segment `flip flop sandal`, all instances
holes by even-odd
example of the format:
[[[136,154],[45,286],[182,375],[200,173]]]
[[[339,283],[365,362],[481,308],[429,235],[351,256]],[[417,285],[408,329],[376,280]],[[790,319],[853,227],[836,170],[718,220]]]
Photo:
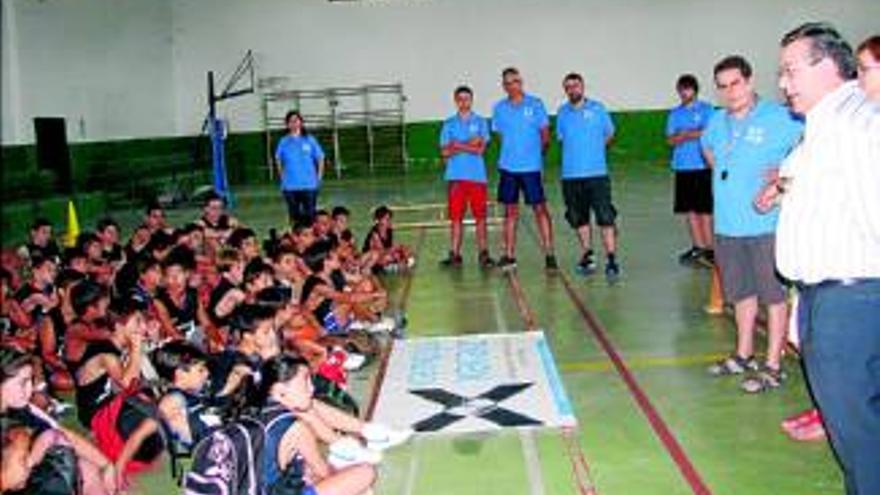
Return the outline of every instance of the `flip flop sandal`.
[[[796,429],[804,425],[810,424],[820,417],[818,410],[814,408],[789,417],[782,421],[780,427],[787,432]]]
[[[827,434],[823,424],[820,418],[816,418],[814,422],[804,425],[787,433],[792,440],[805,442],[826,440]]]

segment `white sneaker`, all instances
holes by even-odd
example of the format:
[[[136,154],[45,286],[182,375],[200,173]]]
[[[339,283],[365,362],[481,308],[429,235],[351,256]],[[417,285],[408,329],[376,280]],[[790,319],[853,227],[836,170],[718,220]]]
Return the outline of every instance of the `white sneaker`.
[[[371,324],[367,329],[368,332],[373,333],[390,333],[395,329],[396,325],[394,318],[386,316]]]
[[[400,445],[408,441],[414,433],[413,429],[394,430],[383,424],[370,422],[365,424],[361,432],[362,436],[367,440],[367,445],[369,449],[381,451]]]
[[[362,446],[358,441],[350,437],[344,437],[329,445],[328,463],[336,469],[341,469],[350,466],[360,464],[368,464],[375,465],[381,462],[382,458],[382,453]]]
[[[366,361],[366,357],[361,354],[352,352],[348,352],[345,360],[343,364],[343,368],[347,371],[354,371],[358,370],[363,367]]]
[[[348,330],[367,330],[371,326],[370,322],[362,320],[354,320],[349,323]]]

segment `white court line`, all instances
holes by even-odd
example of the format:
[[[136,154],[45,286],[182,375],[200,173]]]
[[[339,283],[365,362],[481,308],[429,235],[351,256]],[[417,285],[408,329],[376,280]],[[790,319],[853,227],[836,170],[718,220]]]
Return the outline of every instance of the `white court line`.
[[[406,480],[403,491],[403,495],[413,495],[418,467],[418,453],[420,441],[418,437],[412,439],[411,455],[409,465],[408,467]]]
[[[524,429],[519,429],[519,436],[522,448],[529,488],[530,495],[545,495],[544,484],[533,431]],[[501,305],[498,295],[494,292],[493,297],[493,305],[498,329],[503,333],[509,333],[509,329]]]

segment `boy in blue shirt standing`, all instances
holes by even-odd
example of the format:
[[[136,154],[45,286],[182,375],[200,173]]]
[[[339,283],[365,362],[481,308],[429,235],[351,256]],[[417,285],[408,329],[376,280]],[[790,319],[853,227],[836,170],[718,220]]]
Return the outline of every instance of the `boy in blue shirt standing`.
[[[607,258],[605,272],[607,280],[612,284],[619,276],[620,268],[616,258],[617,241],[615,220],[617,213],[611,201],[611,187],[607,164],[606,148],[614,136],[615,128],[608,112],[602,103],[585,97],[583,77],[578,73],[570,73],[563,79],[563,88],[569,100],[559,107],[557,114],[557,137],[562,145],[562,191],[566,207],[565,218],[576,231],[584,253],[578,263],[578,270],[584,274],[592,274],[596,268],[596,263],[591,245],[591,210],[601,231],[603,243]]]
[[[281,189],[288,208],[289,219],[292,225],[298,221],[311,222],[315,217],[318,190],[324,171],[324,152],[315,138],[306,131],[302,117],[298,111],[289,111],[284,119],[289,133],[279,141],[275,151],[276,170],[281,182]]]
[[[557,270],[558,266],[553,249],[552,223],[547,209],[542,180],[543,155],[549,144],[550,134],[548,117],[543,102],[538,98],[523,91],[522,77],[516,68],[510,67],[502,71],[502,83],[507,96],[494,105],[491,129],[501,137],[501,148],[498,163],[499,172],[498,201],[505,205],[505,218],[503,228],[504,253],[497,265],[504,270],[513,270],[516,266],[515,250],[519,195],[521,190],[526,203],[533,208],[541,244],[545,257],[546,270]]]
[[[687,264],[694,262],[714,263],[712,223],[712,174],[701,153],[700,138],[714,110],[710,104],[697,99],[699,85],[696,77],[690,74],[683,74],[677,81],[676,88],[681,104],[671,110],[667,118],[666,129],[667,143],[673,147],[672,153],[671,166],[675,174],[674,213],[686,215],[692,247],[677,257],[680,263]]]
[[[478,261],[482,268],[490,268],[494,263],[488,253],[486,216],[487,210],[487,177],[483,154],[489,140],[488,125],[486,119],[472,112],[473,94],[469,86],[459,86],[453,93],[458,112],[444,121],[440,137],[441,154],[447,164],[444,178],[448,184],[448,215],[450,222],[451,244],[448,258],[440,262],[442,266],[456,267],[462,265],[461,253],[463,217],[469,204],[476,226],[476,239],[479,251]]]
[[[713,179],[715,246],[725,300],[734,304],[737,333],[736,353],[709,367],[709,372],[714,375],[740,374],[747,371],[754,372],[741,383],[744,391],[754,393],[780,387],[785,376],[781,368],[781,355],[784,344],[787,320],[787,308],[784,289],[775,272],[775,231],[778,211],[762,215],[754,206],[754,201],[765,182],[799,140],[802,132],[802,124],[784,107],[777,103],[758,98],[754,91],[751,65],[742,56],[729,56],[720,61],[714,68],[715,83],[724,107],[713,115],[701,138],[703,152],[712,169]],[[754,335],[759,303],[767,306],[768,347],[765,364],[759,365],[754,357]]]

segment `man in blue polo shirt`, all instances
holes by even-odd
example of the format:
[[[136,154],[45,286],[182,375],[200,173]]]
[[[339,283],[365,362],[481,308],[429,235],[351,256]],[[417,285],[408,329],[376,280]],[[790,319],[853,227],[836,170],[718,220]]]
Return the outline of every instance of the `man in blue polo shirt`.
[[[710,265],[714,264],[712,210],[712,172],[707,166],[701,152],[700,137],[715,109],[710,104],[697,99],[699,85],[696,77],[690,74],[683,74],[677,81],[676,88],[681,104],[671,110],[667,118],[666,129],[667,143],[673,147],[671,165],[675,175],[674,198],[674,213],[686,215],[692,247],[677,257],[680,263],[685,264],[700,262]]]
[[[568,99],[557,111],[557,137],[562,145],[562,190],[566,208],[565,216],[571,227],[576,230],[583,252],[577,268],[583,275],[595,272],[596,264],[591,243],[591,210],[594,215],[600,229],[607,258],[605,266],[606,277],[611,284],[618,278],[620,269],[616,259],[616,210],[611,201],[611,187],[606,158],[606,148],[613,138],[615,130],[611,117],[602,103],[585,97],[583,77],[579,74],[570,72],[563,80],[563,87]]]
[[[494,105],[492,119],[492,129],[501,138],[501,149],[498,164],[499,172],[498,201],[506,206],[503,230],[504,253],[497,265],[504,270],[510,270],[516,267],[515,249],[519,194],[523,192],[525,203],[533,208],[541,244],[545,257],[545,267],[549,270],[557,270],[558,266],[553,249],[552,223],[548,212],[542,183],[543,155],[549,144],[550,134],[548,117],[543,103],[537,97],[524,93],[522,78],[518,70],[511,67],[502,71],[502,83],[507,96]]]
[[[737,344],[735,353],[710,367],[709,372],[714,375],[740,374],[746,371],[753,371],[742,383],[743,390],[753,393],[780,387],[785,376],[781,368],[781,357],[785,336],[787,313],[784,288],[775,274],[775,230],[778,213],[761,214],[752,203],[760,190],[801,136],[802,126],[786,108],[777,103],[758,98],[754,91],[751,66],[742,56],[730,56],[721,60],[714,68],[715,83],[724,107],[713,115],[701,138],[703,151],[713,171],[714,221],[716,260],[719,266],[725,300],[734,304],[737,330]],[[768,347],[765,364],[759,366],[754,358],[754,333],[759,304],[767,305]]]
[[[487,208],[487,177],[483,154],[489,141],[489,131],[486,119],[472,112],[473,94],[469,86],[460,86],[454,90],[454,99],[458,112],[444,121],[440,136],[441,154],[447,164],[444,177],[448,184],[448,215],[450,222],[451,245],[448,258],[440,262],[442,266],[456,267],[462,264],[461,251],[463,217],[469,205],[476,224],[476,239],[479,251],[478,260],[481,267],[488,268],[494,264],[488,251],[486,218]]]
[[[280,179],[282,192],[288,207],[289,219],[292,225],[298,221],[310,221],[315,218],[318,191],[324,170],[324,152],[315,138],[306,131],[302,117],[298,111],[289,111],[284,119],[288,132],[278,143],[275,154],[277,173]]]

